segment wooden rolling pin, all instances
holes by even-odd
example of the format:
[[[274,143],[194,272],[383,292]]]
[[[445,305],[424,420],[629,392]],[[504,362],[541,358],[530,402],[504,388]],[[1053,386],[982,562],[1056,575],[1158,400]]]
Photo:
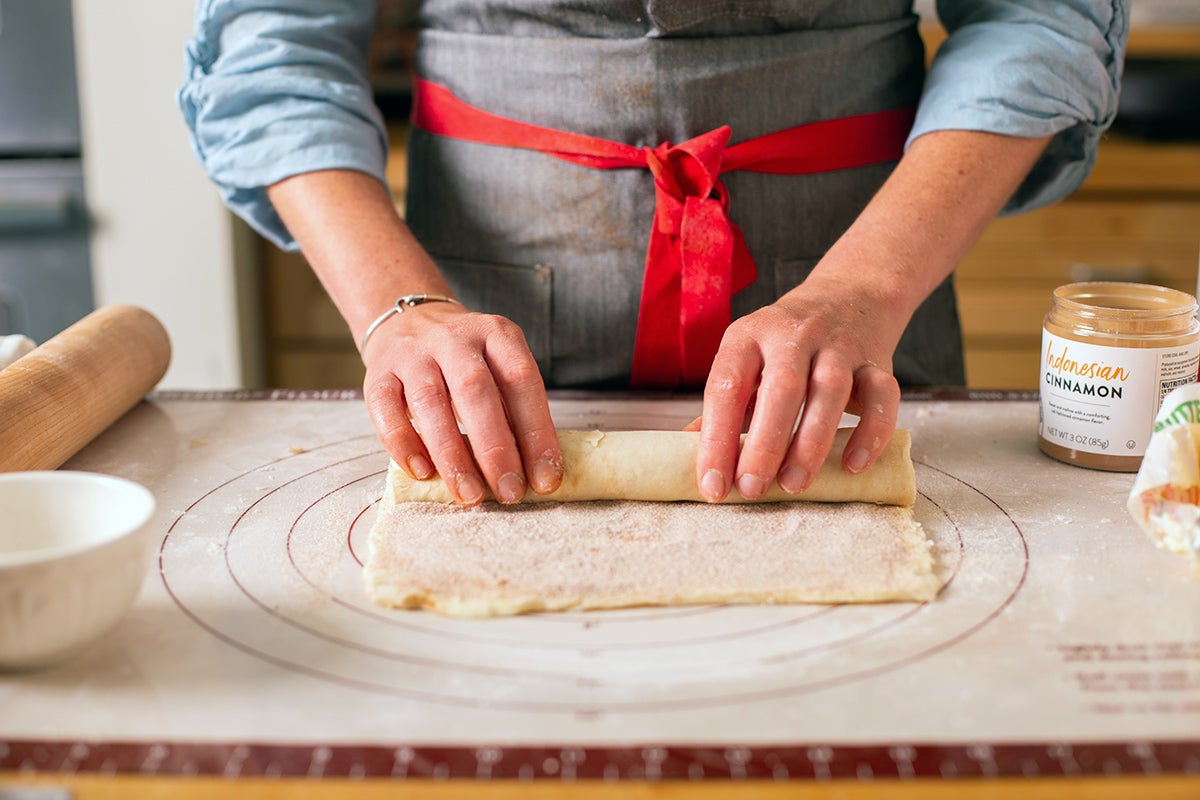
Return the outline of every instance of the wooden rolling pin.
[[[145,310],[129,305],[112,305],[98,309],[0,372],[0,472],[56,469],[140,401],[164,376],[170,360],[171,349],[168,334],[158,319]]]

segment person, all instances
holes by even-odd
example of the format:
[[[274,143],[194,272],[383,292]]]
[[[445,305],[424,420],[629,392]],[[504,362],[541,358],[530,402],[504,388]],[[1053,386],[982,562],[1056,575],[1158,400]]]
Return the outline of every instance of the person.
[[[706,498],[759,497],[775,479],[786,491],[801,491],[830,452],[843,411],[860,417],[840,459],[851,473],[868,468],[896,428],[901,385],[961,385],[965,381],[951,273],[993,217],[1053,203],[1076,189],[1093,166],[1098,139],[1115,115],[1127,26],[1125,0],[957,0],[937,8],[948,34],[927,71],[911,0],[750,0],[715,5],[682,0],[481,0],[422,0],[405,220],[398,215],[383,179],[388,140],[364,68],[375,4],[369,0],[202,0],[178,100],[199,158],[230,207],[275,244],[303,251],[362,348],[365,402],[386,452],[416,479],[441,473],[463,504],[479,503],[489,491],[504,504],[555,489],[564,478],[546,387],[703,388],[697,482]]]

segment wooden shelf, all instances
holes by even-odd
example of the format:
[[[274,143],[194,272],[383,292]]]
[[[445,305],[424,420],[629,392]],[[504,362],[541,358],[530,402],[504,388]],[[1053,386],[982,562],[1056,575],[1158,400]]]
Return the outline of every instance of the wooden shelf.
[[[968,385],[973,388],[1002,389],[1034,389],[1037,385],[1042,320],[1054,288],[1067,283],[1090,280],[1115,280],[1157,284],[1196,294],[1200,248],[1200,171],[1186,169],[1169,178],[1168,164],[1189,154],[1193,164],[1200,162],[1200,145],[1162,147],[1105,142],[1100,146],[1103,164],[1077,194],[1051,207],[994,221],[957,269],[956,281],[966,352]]]
[[[1175,26],[1140,26],[1131,28],[1127,44],[1127,57],[1164,58],[1200,58],[1200,26],[1183,25]],[[940,24],[923,22],[920,27],[922,38],[926,45],[927,60],[931,60],[937,48],[946,38],[946,33]]]
[[[1161,26],[1151,27],[1139,26],[1131,29],[1128,41],[1127,56],[1131,57],[1176,58],[1200,58],[1200,26]]]
[[[1151,195],[1178,194],[1200,197],[1200,143],[1156,143],[1142,141],[1110,133],[1102,142],[1095,167],[1084,186],[1080,190],[1080,194],[1086,196],[1109,193],[1147,194]],[[1200,227],[1200,222],[1193,221],[1193,227]]]

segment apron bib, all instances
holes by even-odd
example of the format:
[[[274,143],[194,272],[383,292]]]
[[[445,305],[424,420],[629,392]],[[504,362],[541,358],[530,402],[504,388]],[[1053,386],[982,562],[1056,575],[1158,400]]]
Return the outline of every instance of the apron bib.
[[[732,130],[731,145],[798,125],[916,105],[923,75],[923,51],[905,2],[738,2],[719,5],[678,2],[572,4],[554,0],[471,3],[424,0],[417,68],[423,79],[442,85],[471,106],[527,123],[652,149],[663,142],[681,143],[727,124]],[[408,222],[467,306],[509,317],[521,326],[549,387],[625,386],[629,380],[648,240],[655,207],[654,180],[647,170],[595,170],[528,150],[469,142],[412,129],[409,145]],[[757,281],[732,297],[735,317],[767,304],[800,282],[876,191],[894,164],[886,163],[807,175],[781,175],[735,172],[721,176],[729,195],[729,218],[740,227],[757,267]],[[894,371],[904,385],[962,384],[961,348],[952,288],[948,280],[918,311],[895,356]]]

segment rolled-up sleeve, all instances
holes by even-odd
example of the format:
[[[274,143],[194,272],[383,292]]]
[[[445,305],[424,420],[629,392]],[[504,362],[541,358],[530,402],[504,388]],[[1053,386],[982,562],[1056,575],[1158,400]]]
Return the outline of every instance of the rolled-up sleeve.
[[[195,30],[185,49],[185,81],[176,98],[190,132],[193,149],[229,207],[267,238],[288,250],[297,246],[268,199],[265,188],[293,175],[324,169],[347,169],[364,172],[384,182],[388,135],[374,103],[366,73],[366,51],[374,15],[374,0],[200,0],[197,5]]]
[[[1126,0],[945,0],[938,3],[938,14],[949,35],[932,62],[909,141],[929,132],[948,129],[985,131],[1023,137],[1055,137],[1002,213],[1016,213],[1051,203],[1077,190],[1094,166],[1099,138],[1115,118],[1128,26]]]

